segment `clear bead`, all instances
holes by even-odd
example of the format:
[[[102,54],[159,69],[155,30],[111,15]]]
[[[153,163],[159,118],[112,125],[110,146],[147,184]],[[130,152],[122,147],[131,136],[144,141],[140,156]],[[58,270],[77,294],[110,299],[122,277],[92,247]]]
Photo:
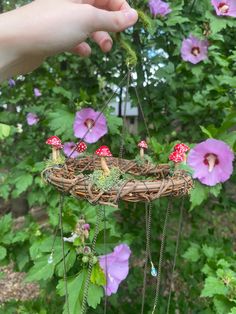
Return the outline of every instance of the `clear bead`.
[[[53,255],[51,253],[48,259],[48,264],[52,264],[53,262]]]
[[[157,277],[157,273],[158,274],[156,269],[153,265],[153,267],[151,267],[151,274],[153,277]]]

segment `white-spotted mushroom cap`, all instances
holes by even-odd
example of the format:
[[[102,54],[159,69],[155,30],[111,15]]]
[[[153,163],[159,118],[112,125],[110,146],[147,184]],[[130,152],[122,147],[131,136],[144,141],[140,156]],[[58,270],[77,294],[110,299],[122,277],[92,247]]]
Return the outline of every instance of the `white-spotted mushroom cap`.
[[[177,144],[174,146],[174,150],[182,153],[185,153],[190,150],[190,147],[183,143],[179,143],[180,144]]]
[[[63,147],[61,140],[56,136],[51,136],[51,137],[47,139],[46,144],[50,145],[58,149],[64,148]]]
[[[112,155],[108,147],[104,145],[102,146],[98,149],[96,150],[95,154],[101,157],[112,157]]]
[[[79,153],[83,153],[87,148],[87,146],[83,141],[79,143],[76,149],[76,151]]]
[[[185,154],[181,152],[177,151],[172,152],[169,156],[169,160],[170,160],[176,163],[183,162],[185,159]]]
[[[141,148],[147,149],[148,147],[147,143],[145,143],[147,142],[143,140],[139,142],[138,147]]]

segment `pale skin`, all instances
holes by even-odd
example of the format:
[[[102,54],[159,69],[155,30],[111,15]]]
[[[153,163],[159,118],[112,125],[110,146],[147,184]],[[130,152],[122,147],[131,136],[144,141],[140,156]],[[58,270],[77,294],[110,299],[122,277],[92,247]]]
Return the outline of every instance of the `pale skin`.
[[[112,39],[108,32],[120,32],[135,24],[138,18],[137,12],[131,8],[126,0],[35,0],[29,4],[17,9],[0,15],[0,82],[13,76],[30,72],[40,66],[47,57],[63,52],[72,52],[84,57],[90,55],[91,51],[90,46],[86,43],[86,39],[90,38],[96,42],[104,53],[109,52],[112,47]]]

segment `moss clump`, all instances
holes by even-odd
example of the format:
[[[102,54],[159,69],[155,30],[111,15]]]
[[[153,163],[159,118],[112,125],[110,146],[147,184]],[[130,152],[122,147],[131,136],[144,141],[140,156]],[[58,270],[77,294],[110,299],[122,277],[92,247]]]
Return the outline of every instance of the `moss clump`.
[[[46,168],[51,167],[58,165],[63,165],[65,162],[65,157],[63,156],[59,156],[56,160],[48,159],[46,162]]]
[[[138,155],[135,157],[135,161],[139,167],[140,166],[141,166],[147,163],[152,164],[153,162],[152,158],[149,156],[144,154],[144,156],[145,157],[141,158],[140,155]]]
[[[96,170],[91,174],[89,175],[89,179],[92,185],[96,187],[98,189],[106,192],[107,191],[111,190],[114,186],[118,187],[122,186],[121,185],[124,181],[122,178],[122,174],[119,168],[113,167],[115,168],[110,169],[110,174],[106,176],[102,170]]]

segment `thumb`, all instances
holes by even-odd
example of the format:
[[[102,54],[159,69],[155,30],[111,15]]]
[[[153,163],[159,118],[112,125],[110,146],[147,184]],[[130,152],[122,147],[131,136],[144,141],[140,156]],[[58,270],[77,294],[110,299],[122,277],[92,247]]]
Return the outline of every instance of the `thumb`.
[[[117,11],[108,11],[96,8],[91,6],[90,9],[91,18],[90,22],[91,32],[100,31],[114,32],[118,32],[122,31],[136,23],[138,19],[138,14],[136,13],[138,12],[133,9]]]

